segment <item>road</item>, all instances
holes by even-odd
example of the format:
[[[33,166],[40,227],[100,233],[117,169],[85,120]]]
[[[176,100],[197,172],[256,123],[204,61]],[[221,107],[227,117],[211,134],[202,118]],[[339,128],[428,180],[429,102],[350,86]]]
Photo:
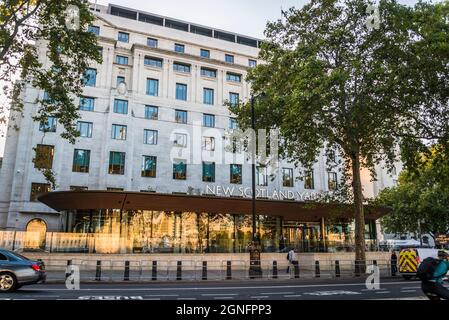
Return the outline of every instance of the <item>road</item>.
[[[5,294],[0,294],[0,299],[17,300],[232,300],[329,300],[363,300],[374,299],[378,300],[391,299],[411,300],[418,299],[425,299],[420,288],[420,281],[406,281],[401,278],[380,279],[380,290],[367,290],[364,277],[354,279],[300,279],[275,281],[259,280],[208,282],[163,282],[140,284],[123,283],[103,284],[81,284],[80,290],[67,290],[64,284],[43,284],[24,287],[15,293]]]

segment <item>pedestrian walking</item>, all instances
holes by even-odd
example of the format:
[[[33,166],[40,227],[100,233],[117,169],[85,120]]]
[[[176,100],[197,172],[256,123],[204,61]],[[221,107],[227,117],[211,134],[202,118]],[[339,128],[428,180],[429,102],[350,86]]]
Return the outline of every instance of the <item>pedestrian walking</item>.
[[[392,276],[396,276],[397,270],[398,272],[397,265],[397,256],[395,251],[393,249],[391,256],[391,274]]]
[[[290,273],[290,267],[294,265],[294,261],[296,261],[296,255],[292,246],[288,252],[287,257],[288,262],[287,273]]]
[[[443,284],[443,279],[446,275],[449,270],[449,254],[442,250],[438,252],[438,259],[430,257],[423,260],[418,269],[417,276],[421,279],[422,283],[422,290],[427,297],[431,300],[449,300],[449,290]]]

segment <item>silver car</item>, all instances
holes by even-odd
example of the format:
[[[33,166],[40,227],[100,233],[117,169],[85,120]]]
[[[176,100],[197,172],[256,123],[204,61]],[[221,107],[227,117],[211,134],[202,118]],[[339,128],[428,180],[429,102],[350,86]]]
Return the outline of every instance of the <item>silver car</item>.
[[[33,261],[19,254],[8,250],[0,249],[0,292],[11,292],[16,290],[25,285],[35,284],[41,282],[45,282],[46,279],[45,266],[42,261]]]

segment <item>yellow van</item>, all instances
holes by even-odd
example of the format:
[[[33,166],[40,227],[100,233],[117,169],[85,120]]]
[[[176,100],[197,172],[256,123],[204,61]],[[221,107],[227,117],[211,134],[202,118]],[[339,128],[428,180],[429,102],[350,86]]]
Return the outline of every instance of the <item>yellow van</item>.
[[[399,272],[402,276],[404,278],[408,280],[416,276],[417,271],[420,263],[426,258],[431,257],[438,258],[438,249],[420,248],[405,248],[400,251],[399,256]]]

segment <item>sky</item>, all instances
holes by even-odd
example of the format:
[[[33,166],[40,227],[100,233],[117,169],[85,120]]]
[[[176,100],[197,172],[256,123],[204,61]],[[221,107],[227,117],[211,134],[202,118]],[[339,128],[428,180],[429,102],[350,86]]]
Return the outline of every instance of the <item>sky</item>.
[[[237,33],[258,38],[263,38],[263,34],[267,21],[273,21],[280,18],[281,8],[285,10],[291,7],[301,7],[309,1],[303,0],[188,0],[170,0],[160,1],[138,0],[118,0],[108,1],[98,0],[97,3],[103,5],[110,3],[182,20]],[[3,156],[5,140],[1,133],[6,131],[5,126],[0,126],[0,157]],[[412,4],[417,1],[411,0],[400,0],[399,2],[405,4]],[[4,99],[0,93],[0,100]]]

